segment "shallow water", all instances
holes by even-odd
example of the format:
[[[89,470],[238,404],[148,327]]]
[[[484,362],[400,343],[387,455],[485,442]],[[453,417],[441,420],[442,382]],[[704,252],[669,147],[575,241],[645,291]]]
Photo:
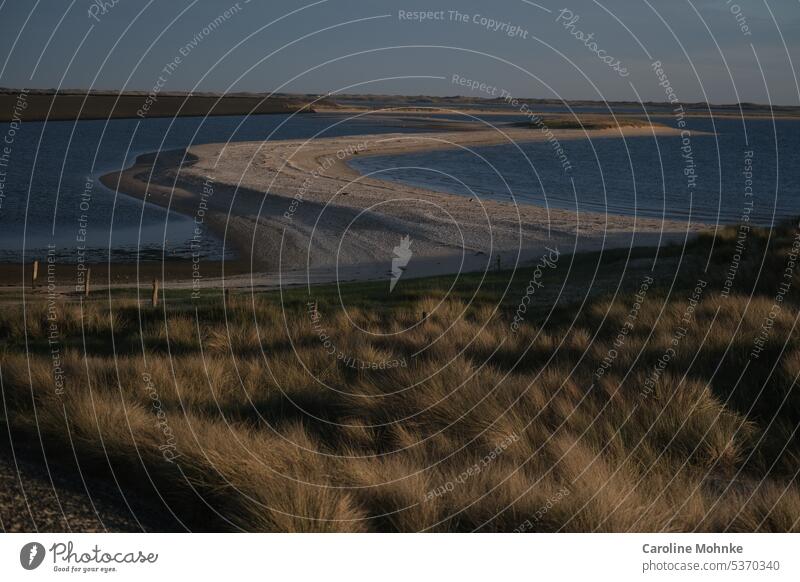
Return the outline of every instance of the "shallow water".
[[[562,141],[571,168],[566,171],[548,142],[500,145],[466,150],[447,150],[395,156],[357,158],[348,163],[362,173],[377,173],[375,177],[462,195],[581,211],[592,211],[711,223],[737,223],[748,217],[753,224],[766,225],[791,217],[800,216],[800,121],[760,119],[711,118],[687,118],[687,126],[692,131],[687,144],[680,136],[640,137],[627,139],[611,138]],[[675,119],[664,117],[654,120],[674,127]],[[751,173],[752,185],[747,185],[745,171]]]

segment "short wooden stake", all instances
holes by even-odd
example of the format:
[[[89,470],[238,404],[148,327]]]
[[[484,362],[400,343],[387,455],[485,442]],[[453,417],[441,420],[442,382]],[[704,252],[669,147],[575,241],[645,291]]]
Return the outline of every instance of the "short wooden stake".
[[[90,291],[91,269],[92,268],[87,268],[85,281],[84,296],[88,298]]]
[[[153,279],[153,283],[152,284],[153,288],[152,293],[152,305],[153,307],[157,307],[158,303],[158,299],[159,283],[158,279]]]
[[[36,287],[36,283],[38,278],[39,267],[39,263],[38,259],[33,261],[32,272],[32,287]]]

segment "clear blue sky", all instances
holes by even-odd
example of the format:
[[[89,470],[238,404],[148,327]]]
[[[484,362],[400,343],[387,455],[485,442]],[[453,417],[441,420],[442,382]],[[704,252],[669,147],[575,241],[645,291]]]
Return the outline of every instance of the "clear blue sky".
[[[800,3],[796,0],[608,0],[541,0],[538,7],[521,0],[463,0],[439,3],[429,0],[326,0],[304,9],[312,1],[251,0],[159,0],[107,0],[105,12],[97,7],[103,0],[0,0],[0,87],[46,87],[149,90],[162,76],[163,90],[320,92],[344,90],[351,92],[448,95],[478,93],[452,83],[454,73],[524,97],[625,100],[665,100],[665,93],[649,64],[659,59],[680,101],[800,103],[790,60],[800,67]],[[399,19],[399,11],[444,10],[444,19],[421,22]],[[618,61],[629,75],[623,77],[599,56]],[[488,29],[481,17],[507,24],[496,31]],[[558,20],[561,9],[569,8],[578,21]],[[591,47],[573,35],[594,33]],[[450,18],[450,9],[467,15],[467,22]],[[181,60],[165,75],[162,70],[178,56]],[[518,26],[519,33],[509,36],[511,26]],[[228,18],[218,18],[233,6]],[[216,19],[217,27],[205,28]]]

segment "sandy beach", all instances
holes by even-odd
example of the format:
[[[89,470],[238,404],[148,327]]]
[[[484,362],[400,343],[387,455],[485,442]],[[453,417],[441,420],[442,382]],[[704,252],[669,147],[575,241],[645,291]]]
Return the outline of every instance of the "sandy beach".
[[[407,277],[480,270],[501,264],[506,267],[536,259],[549,247],[564,253],[639,245],[656,245],[681,239],[704,225],[637,217],[575,212],[447,194],[362,176],[346,163],[355,156],[392,155],[449,148],[471,149],[491,145],[552,139],[645,138],[676,133],[670,127],[650,126],[592,130],[554,130],[551,137],[536,129],[494,129],[429,133],[365,135],[316,139],[198,145],[188,149],[140,156],[133,167],[103,176],[102,181],[108,187],[181,212],[206,225],[237,250],[250,273],[226,281],[226,285],[269,285],[293,283],[387,278],[395,248],[405,235],[410,238],[413,257],[406,269]]]

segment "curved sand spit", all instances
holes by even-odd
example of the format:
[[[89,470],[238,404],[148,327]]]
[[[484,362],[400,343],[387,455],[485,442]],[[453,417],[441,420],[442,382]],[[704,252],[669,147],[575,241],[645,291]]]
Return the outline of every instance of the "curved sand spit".
[[[198,145],[184,151],[142,155],[132,168],[103,176],[105,185],[203,220],[249,261],[263,284],[309,281],[364,279],[389,276],[394,248],[406,234],[410,237],[413,256],[407,267],[408,276],[482,269],[496,264],[498,254],[505,266],[539,257],[547,245],[568,252],[634,245],[652,245],[682,238],[703,225],[592,213],[581,213],[451,195],[361,176],[345,163],[354,156],[398,154],[453,147],[471,148],[513,142],[527,142],[547,139],[539,130],[514,129],[418,134],[386,134],[295,140]],[[597,137],[643,137],[676,133],[667,127],[627,127],[601,130],[559,130],[552,132],[560,142]]]

